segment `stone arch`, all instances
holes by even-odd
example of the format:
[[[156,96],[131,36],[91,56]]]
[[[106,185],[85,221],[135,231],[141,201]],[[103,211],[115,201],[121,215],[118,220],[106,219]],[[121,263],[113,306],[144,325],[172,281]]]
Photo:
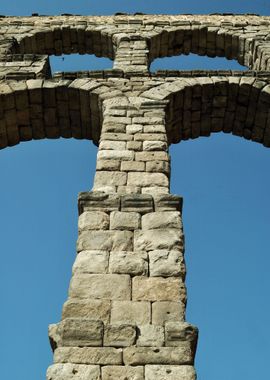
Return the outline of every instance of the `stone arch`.
[[[18,54],[30,54],[51,55],[74,54],[93,54],[99,57],[105,57],[114,60],[114,51],[115,49],[112,37],[106,29],[101,30],[95,27],[87,26],[85,22],[78,25],[69,25],[61,26],[61,24],[51,28],[41,27],[43,28],[35,29],[30,33],[20,35],[22,36],[17,36],[16,41],[13,45],[13,53]]]
[[[269,31],[265,28],[258,26],[250,26],[240,22],[230,26],[224,26],[223,23],[203,22],[192,20],[194,21],[182,21],[179,26],[171,27],[164,27],[160,31],[152,33],[149,39],[149,61],[151,62],[156,58],[161,58],[169,56],[174,56],[183,54],[187,55],[191,53],[213,57],[224,57],[230,60],[237,60],[240,64],[255,70],[270,70],[270,52]]]
[[[166,115],[167,121],[166,125],[169,141],[172,143],[177,143],[183,140],[193,139],[202,136],[209,136],[214,132],[220,132],[231,133],[240,137],[260,143],[267,147],[270,147],[270,85],[268,80],[261,80],[257,78],[245,77],[205,77],[201,78],[186,78],[176,79],[171,82],[161,84],[153,89],[144,92],[142,96],[155,100],[168,100]]]
[[[6,79],[51,78],[51,70],[48,56],[53,55],[60,56],[63,54],[85,54],[94,55],[98,57],[104,57],[113,60],[115,59],[116,42],[113,38],[114,29],[106,27],[108,25],[99,26],[92,24],[89,25],[87,21],[79,19],[73,22],[63,24],[61,20],[51,25],[50,22],[26,25],[22,22],[21,29],[15,33],[13,29],[9,34],[9,29],[0,35],[0,78]]]
[[[60,137],[93,140],[94,144],[98,142],[101,129],[102,119],[102,101],[107,98],[121,96],[122,92],[114,88],[113,84],[86,79],[77,79],[73,81],[67,80],[46,80],[4,81],[0,82],[0,148],[16,145],[23,141],[28,141],[34,139],[42,139],[46,138],[55,139]]]

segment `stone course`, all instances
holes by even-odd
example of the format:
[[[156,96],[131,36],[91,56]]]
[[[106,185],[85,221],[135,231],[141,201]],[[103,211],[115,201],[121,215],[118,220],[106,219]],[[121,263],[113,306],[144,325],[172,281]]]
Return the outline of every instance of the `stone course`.
[[[92,140],[99,147],[93,189],[80,194],[78,201],[79,212],[77,254],[73,267],[68,297],[63,307],[62,318],[59,323],[50,325],[49,336],[54,356],[54,364],[47,370],[47,380],[196,380],[194,361],[198,335],[198,329],[185,321],[186,295],[185,279],[184,238],[182,222],[182,198],[170,193],[170,144],[219,132],[231,133],[270,147],[270,17],[253,15],[119,15],[112,16],[63,16],[0,17],[0,149],[28,140],[60,137]],[[154,73],[149,71],[150,64],[156,58],[191,53],[235,59],[250,70],[244,72],[195,70],[191,71],[161,70]],[[113,69],[106,70],[51,74],[48,55],[74,54],[92,54],[113,59]]]

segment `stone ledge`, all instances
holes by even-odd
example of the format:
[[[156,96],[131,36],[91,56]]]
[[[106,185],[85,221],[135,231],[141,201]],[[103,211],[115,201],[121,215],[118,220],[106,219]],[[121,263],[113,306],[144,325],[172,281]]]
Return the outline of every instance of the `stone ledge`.
[[[154,72],[135,72],[129,73],[122,70],[116,69],[110,70],[83,71],[69,72],[58,72],[53,75],[53,79],[71,79],[71,80],[79,78],[96,78],[100,79],[115,78],[124,78],[128,79],[135,76],[138,77],[149,78],[164,78],[168,77],[187,78],[201,77],[222,76],[233,76],[237,77],[241,76],[250,77],[257,77],[270,78],[270,71],[262,71],[248,70],[244,71],[238,70],[158,70]]]
[[[79,193],[78,202],[78,207],[79,215],[86,211],[97,211],[110,212],[114,211],[133,212],[144,214],[156,211],[178,211],[182,212],[183,198],[179,196],[171,194],[156,194],[153,196],[149,194],[128,194],[122,195],[115,193],[107,193],[100,191],[92,191],[88,192],[83,192]]]

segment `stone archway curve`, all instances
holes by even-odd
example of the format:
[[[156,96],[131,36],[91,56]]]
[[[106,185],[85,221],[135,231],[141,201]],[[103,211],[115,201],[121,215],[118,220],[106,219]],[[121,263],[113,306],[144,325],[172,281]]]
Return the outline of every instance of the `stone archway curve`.
[[[190,17],[180,20],[176,20],[169,25],[163,25],[148,34],[149,58],[150,63],[157,58],[180,55],[182,54],[187,55],[191,53],[203,56],[216,57],[224,57],[230,60],[235,59],[242,65],[246,66],[254,70],[269,70],[270,66],[269,51],[270,51],[269,34],[269,29],[265,24],[250,25],[244,20],[240,18],[230,19],[220,16],[211,17],[203,16]]]
[[[113,26],[107,27],[106,22],[101,26],[96,22],[90,23],[82,18],[68,21],[59,19],[56,23],[52,24],[39,22],[35,24],[35,28],[22,29],[21,33],[16,35],[12,45],[11,52],[14,54],[33,54],[44,55],[81,54],[93,54],[99,57],[105,57],[113,60],[115,53],[115,41],[112,34],[115,33]]]
[[[144,92],[141,96],[154,100],[168,100],[166,116],[167,120],[166,124],[167,132],[170,143],[177,143],[183,140],[193,139],[202,136],[209,136],[214,132],[220,132],[231,133],[240,137],[260,143],[267,147],[270,147],[270,87],[269,80],[249,77],[205,77],[201,78],[183,78],[164,83],[154,88]]]
[[[15,145],[23,141],[48,138],[54,139],[62,137],[93,140],[97,144],[101,130],[102,118],[102,104],[103,100],[112,97],[122,96],[121,91],[115,88],[113,83],[105,83],[85,78],[87,79],[65,80],[37,80],[15,81],[4,81],[0,83],[0,148],[3,148]]]

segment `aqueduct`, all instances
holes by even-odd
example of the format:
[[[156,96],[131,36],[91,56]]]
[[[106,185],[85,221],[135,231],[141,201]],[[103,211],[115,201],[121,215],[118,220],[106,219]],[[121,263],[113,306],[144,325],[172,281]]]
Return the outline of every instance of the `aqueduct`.
[[[0,27],[0,149],[28,140],[60,137],[92,140],[99,146],[95,178],[92,191],[79,194],[79,234],[76,257],[67,301],[64,305],[61,322],[50,326],[49,333],[55,362],[47,371],[47,380],[144,380],[194,380],[196,376],[194,365],[198,329],[185,321],[186,294],[185,279],[184,242],[181,218],[182,199],[170,193],[170,160],[168,149],[170,144],[222,131],[270,146],[270,18],[253,15],[220,15],[198,16],[193,15],[159,16],[137,14],[100,17],[66,15],[54,17],[2,17]],[[213,57],[220,56],[236,60],[250,69],[246,72],[220,71],[160,71],[152,74],[148,69],[154,58],[191,53]],[[48,55],[74,54],[93,54],[111,59],[115,62],[112,70],[51,74]]]

